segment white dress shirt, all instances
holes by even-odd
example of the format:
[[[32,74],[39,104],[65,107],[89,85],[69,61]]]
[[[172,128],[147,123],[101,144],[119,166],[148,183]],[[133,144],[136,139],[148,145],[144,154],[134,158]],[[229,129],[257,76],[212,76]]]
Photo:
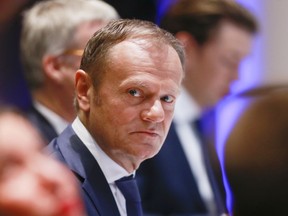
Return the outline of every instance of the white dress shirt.
[[[115,199],[118,208],[120,212],[121,216],[127,216],[126,205],[125,199],[123,195],[116,185],[115,181],[123,177],[131,175],[131,173],[129,173],[122,167],[114,161],[102,150],[82,123],[78,117],[77,117],[72,124],[72,127],[76,134],[88,149],[90,152],[94,157],[98,163],[109,185]]]
[[[174,116],[173,123],[174,121],[176,131],[192,172],[195,178],[201,196],[206,204],[207,207],[210,212],[214,212],[214,198],[212,190],[205,167],[205,164],[202,153],[201,143],[197,134],[191,127],[191,123],[200,117],[201,112],[199,107],[193,99],[189,95],[185,89],[182,89],[181,93],[177,101],[175,107]]]

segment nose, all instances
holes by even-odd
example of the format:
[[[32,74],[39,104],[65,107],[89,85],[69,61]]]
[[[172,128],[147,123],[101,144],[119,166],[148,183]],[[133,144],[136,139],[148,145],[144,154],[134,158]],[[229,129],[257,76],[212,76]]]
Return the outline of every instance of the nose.
[[[227,72],[228,72],[229,75],[226,76],[230,78],[228,79],[232,82],[235,81],[239,79],[239,73],[240,63],[239,61],[236,65],[236,63],[230,66],[230,67]]]
[[[59,176],[60,172],[58,166],[58,162],[54,161],[53,160],[53,159],[41,153],[34,153],[36,154],[32,156],[34,158],[29,161],[29,169],[31,173],[33,173],[35,179],[41,188],[47,192],[45,193],[53,194],[54,197],[55,195],[55,200],[58,195],[61,184],[60,184],[62,180],[60,175],[60,178]]]
[[[147,109],[143,110],[141,114],[141,118],[146,121],[153,122],[160,122],[164,120],[164,116],[165,116],[161,101],[160,100],[156,100],[149,109]]]

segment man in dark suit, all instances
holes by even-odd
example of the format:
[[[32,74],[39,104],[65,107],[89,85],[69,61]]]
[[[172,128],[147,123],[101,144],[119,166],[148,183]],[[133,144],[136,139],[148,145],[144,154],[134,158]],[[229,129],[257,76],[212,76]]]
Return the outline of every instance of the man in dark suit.
[[[74,91],[74,78],[75,72],[79,67],[83,50],[88,40],[96,30],[107,24],[109,20],[118,18],[117,12],[111,6],[104,2],[98,0],[94,1],[78,0],[74,1],[58,0],[40,1],[25,13],[23,23],[23,27],[21,37],[21,50],[22,60],[26,78],[31,94],[33,102],[31,107],[27,111],[28,117],[35,126],[41,133],[47,144],[54,138],[62,132],[69,122],[72,122],[76,115],[73,105]]]
[[[241,61],[249,52],[253,36],[257,28],[254,18],[247,10],[234,1],[224,0],[178,0],[169,8],[161,19],[160,26],[174,34],[182,43],[185,49],[185,76],[180,97],[176,104],[173,122],[164,146],[156,157],[143,163],[138,172],[139,181],[143,203],[144,212],[165,215],[197,215],[201,214],[214,215],[219,215],[226,212],[224,190],[222,184],[221,171],[216,152],[213,142],[208,142],[208,137],[203,137],[203,130],[208,128],[206,122],[202,122],[203,115],[210,109],[223,97],[228,94],[230,85],[238,77],[238,68]],[[212,126],[209,121],[208,127]]]
[[[130,194],[137,195],[138,208],[130,203],[131,199],[127,197],[118,180],[133,175],[142,161],[155,155],[160,149],[168,132],[172,119],[175,101],[178,97],[183,76],[184,51],[179,41],[169,33],[159,28],[151,22],[135,20],[118,20],[110,23],[95,33],[86,46],[81,63],[80,68],[76,73],[75,80],[77,117],[72,124],[66,128],[62,134],[48,145],[48,151],[52,155],[65,163],[75,174],[82,186],[86,206],[89,215],[93,216],[102,215],[124,215],[133,216],[142,215],[141,205],[139,201],[139,194],[135,179],[128,180],[135,183],[129,189],[136,188],[135,193],[130,190]]]

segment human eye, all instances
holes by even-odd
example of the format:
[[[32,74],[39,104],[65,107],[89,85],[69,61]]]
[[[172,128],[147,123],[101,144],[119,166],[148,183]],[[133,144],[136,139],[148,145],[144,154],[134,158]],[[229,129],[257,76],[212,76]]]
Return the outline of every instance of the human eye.
[[[135,97],[141,97],[141,93],[140,90],[134,89],[130,89],[128,92],[129,94]]]
[[[226,57],[222,58],[222,64],[226,67],[230,69],[234,69],[238,67],[238,62],[236,60],[229,58]]]
[[[19,172],[19,168],[23,166],[24,163],[22,159],[17,157],[14,157],[12,154],[11,158],[5,158],[2,162],[1,160],[0,175],[0,179],[6,179],[10,178],[14,176]]]
[[[173,103],[174,101],[174,97],[173,97],[169,95],[166,95],[160,99],[164,101],[167,103]]]

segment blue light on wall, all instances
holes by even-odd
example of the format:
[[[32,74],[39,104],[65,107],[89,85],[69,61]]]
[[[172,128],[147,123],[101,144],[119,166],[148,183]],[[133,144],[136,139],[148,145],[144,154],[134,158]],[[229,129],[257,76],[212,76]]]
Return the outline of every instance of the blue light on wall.
[[[161,19],[161,18],[165,12],[170,6],[172,4],[176,2],[178,0],[157,0],[156,18],[155,22],[157,23],[155,24],[159,24],[159,23]]]
[[[222,167],[223,175],[223,179],[227,196],[226,198],[226,202],[229,212],[232,212],[233,199],[231,191],[226,176],[225,170],[223,169],[224,165],[224,157],[225,143],[228,136],[230,132],[241,113],[247,102],[242,100],[232,101],[236,98],[233,97],[240,92],[253,88],[261,84],[261,80],[263,69],[262,58],[263,52],[262,48],[263,40],[262,42],[261,31],[255,38],[251,53],[242,63],[239,72],[239,80],[234,83],[231,87],[231,95],[224,100],[218,105],[217,110],[217,139],[216,141],[217,151],[220,161]],[[262,0],[237,0],[237,2],[241,4],[255,15],[260,25],[260,19],[262,11]]]
[[[227,179],[226,174],[224,167],[224,163],[225,145],[227,139],[230,133],[238,119],[249,102],[249,100],[244,99],[240,99],[234,100],[236,99],[232,96],[227,98],[221,103],[217,106],[217,111],[216,109],[217,117],[216,122],[218,123],[217,127],[217,131],[216,142],[217,152],[220,162],[222,170],[223,176],[223,182],[225,187],[226,195],[226,204],[229,212],[231,213],[232,211],[233,201],[233,197],[230,188],[229,183]]]
[[[240,67],[239,74],[239,80],[234,83],[231,87],[231,93],[236,94],[245,90],[250,89],[256,86],[261,85],[263,74],[263,49],[263,38],[261,32],[261,17],[263,17],[263,10],[262,8],[263,0],[237,0],[238,3],[242,5],[250,11],[256,18],[258,22],[259,26],[259,32],[255,36],[251,52],[243,61]]]

